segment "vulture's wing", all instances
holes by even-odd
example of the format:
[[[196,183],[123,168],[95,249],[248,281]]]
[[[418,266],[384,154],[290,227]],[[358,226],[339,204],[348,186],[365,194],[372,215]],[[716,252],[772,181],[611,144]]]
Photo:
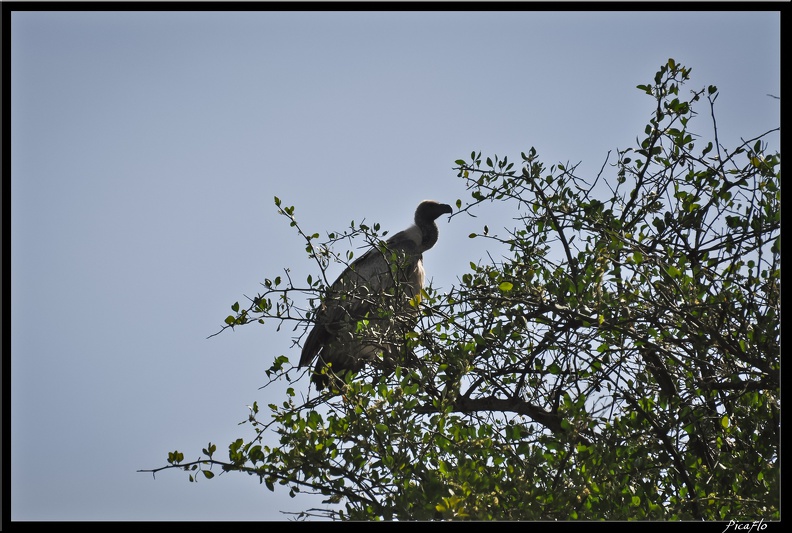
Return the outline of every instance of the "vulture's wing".
[[[421,256],[413,236],[406,230],[393,235],[382,247],[373,247],[349,265],[328,290],[321,305],[316,311],[315,324],[304,343],[299,366],[308,366],[315,357],[321,353],[324,364],[330,363],[335,371],[346,369],[360,370],[367,355],[337,349],[324,349],[327,345],[345,334],[355,332],[356,322],[385,304],[383,295],[388,293],[389,289],[396,287],[397,296],[407,300],[417,294],[423,284],[423,270],[420,264]]]

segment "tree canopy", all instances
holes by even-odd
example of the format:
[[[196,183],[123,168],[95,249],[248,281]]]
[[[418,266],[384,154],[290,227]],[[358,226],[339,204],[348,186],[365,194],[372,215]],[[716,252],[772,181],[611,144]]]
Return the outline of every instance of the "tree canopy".
[[[391,373],[374,364],[347,378],[344,389],[310,394],[305,369],[296,369],[300,351],[277,356],[267,374],[268,386],[288,381],[287,397],[264,408],[253,403],[246,424],[252,433],[229,444],[227,457],[209,443],[198,460],[186,463],[182,452],[172,451],[164,468],[185,469],[191,481],[228,470],[257,476],[268,489],[325,494],[326,508],[306,510],[303,515],[362,520],[495,519],[501,520],[780,519],[780,153],[768,150],[767,130],[728,148],[719,140],[715,112],[718,90],[715,86],[684,92],[691,70],[670,59],[651,81],[637,87],[651,103],[650,116],[634,147],[615,151],[596,176],[580,176],[575,165],[544,165],[533,147],[515,159],[477,154],[456,161],[454,169],[470,196],[457,202],[455,216],[474,214],[482,204],[494,203],[514,214],[515,226],[498,235],[487,226],[469,237],[488,240],[502,254],[485,262],[472,262],[451,289],[441,293],[429,287],[421,295],[418,327],[403,334],[410,356]],[[264,289],[245,308],[235,303],[223,329],[254,323],[294,323],[297,344],[312,320],[312,306],[328,287],[326,271],[331,262],[352,260],[338,249],[351,237],[381,243],[380,226],[351,225],[349,230],[321,235],[302,229],[293,208],[275,198],[276,207],[298,233],[318,270],[301,286],[287,276],[265,280]],[[358,335],[377,335],[364,319],[355,326]],[[383,301],[378,318],[399,316]]]

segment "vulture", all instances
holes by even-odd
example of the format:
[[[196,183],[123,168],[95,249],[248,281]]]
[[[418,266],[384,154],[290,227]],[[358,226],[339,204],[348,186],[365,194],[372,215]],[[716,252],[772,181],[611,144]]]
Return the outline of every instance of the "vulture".
[[[434,246],[438,238],[438,229],[435,220],[443,214],[453,213],[451,206],[428,200],[419,203],[414,216],[414,225],[372,248],[349,265],[327,291],[315,312],[313,329],[309,332],[302,350],[299,367],[308,367],[316,359],[311,380],[319,392],[333,383],[336,388],[340,388],[345,372],[358,372],[369,362],[381,362],[384,369],[391,369],[398,363],[405,332],[413,330],[417,316],[417,307],[425,277],[422,254]]]

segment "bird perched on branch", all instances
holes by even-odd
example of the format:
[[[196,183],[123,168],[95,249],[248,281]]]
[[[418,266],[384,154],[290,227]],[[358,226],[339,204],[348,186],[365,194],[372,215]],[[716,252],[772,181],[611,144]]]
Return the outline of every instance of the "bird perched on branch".
[[[405,332],[413,330],[417,316],[417,307],[425,277],[422,254],[434,246],[438,238],[438,230],[435,220],[443,214],[453,213],[451,206],[433,201],[423,201],[416,207],[414,225],[372,248],[348,266],[326,292],[320,305],[315,312],[314,325],[303,346],[299,367],[307,367],[316,358],[311,382],[321,391],[337,378],[341,379],[346,372],[359,372],[367,363],[382,358],[383,367],[391,368],[397,364]]]

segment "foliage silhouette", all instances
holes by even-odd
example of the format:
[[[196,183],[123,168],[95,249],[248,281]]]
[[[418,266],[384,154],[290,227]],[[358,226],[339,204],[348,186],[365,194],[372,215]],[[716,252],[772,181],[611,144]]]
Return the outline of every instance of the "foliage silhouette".
[[[588,180],[577,175],[575,166],[559,164],[546,168],[533,148],[518,163],[495,156],[456,160],[455,170],[471,195],[452,216],[475,213],[480,204],[495,203],[513,212],[518,225],[497,236],[488,227],[470,236],[507,251],[501,260],[471,265],[451,290],[441,294],[429,288],[422,295],[419,326],[403,335],[413,359],[389,373],[374,364],[346,378],[344,389],[307,398],[290,387],[282,404],[250,407],[251,439],[231,442],[228,459],[220,460],[212,443],[198,460],[185,463],[181,452],[170,452],[167,465],[149,472],[178,468],[212,478],[212,468],[255,475],[271,490],[282,484],[294,495],[303,490],[327,495],[326,509],[308,509],[298,517],[376,520],[475,519],[699,519],[779,519],[780,215],[780,154],[768,152],[766,137],[777,129],[752,137],[731,150],[719,142],[714,109],[719,90],[712,86],[680,96],[691,70],[670,59],[641,90],[652,102],[651,115],[635,147],[617,151],[613,163]],[[304,306],[306,295],[314,301],[329,286],[325,274],[331,262],[352,260],[334,251],[339,242],[362,236],[373,245],[380,242],[379,226],[354,225],[344,232],[328,234],[325,240],[300,228],[291,206],[275,203],[303,240],[319,271],[300,288],[288,277],[264,281],[265,290],[245,310],[235,304],[227,329],[265,320],[309,325],[313,313]],[[296,356],[278,356],[267,373],[271,383],[297,380],[305,392],[309,378],[296,368]],[[694,107],[709,104],[709,134],[693,132]],[[355,326],[358,336],[379,334],[362,320]],[[382,303],[382,312],[395,318],[397,311]]]

